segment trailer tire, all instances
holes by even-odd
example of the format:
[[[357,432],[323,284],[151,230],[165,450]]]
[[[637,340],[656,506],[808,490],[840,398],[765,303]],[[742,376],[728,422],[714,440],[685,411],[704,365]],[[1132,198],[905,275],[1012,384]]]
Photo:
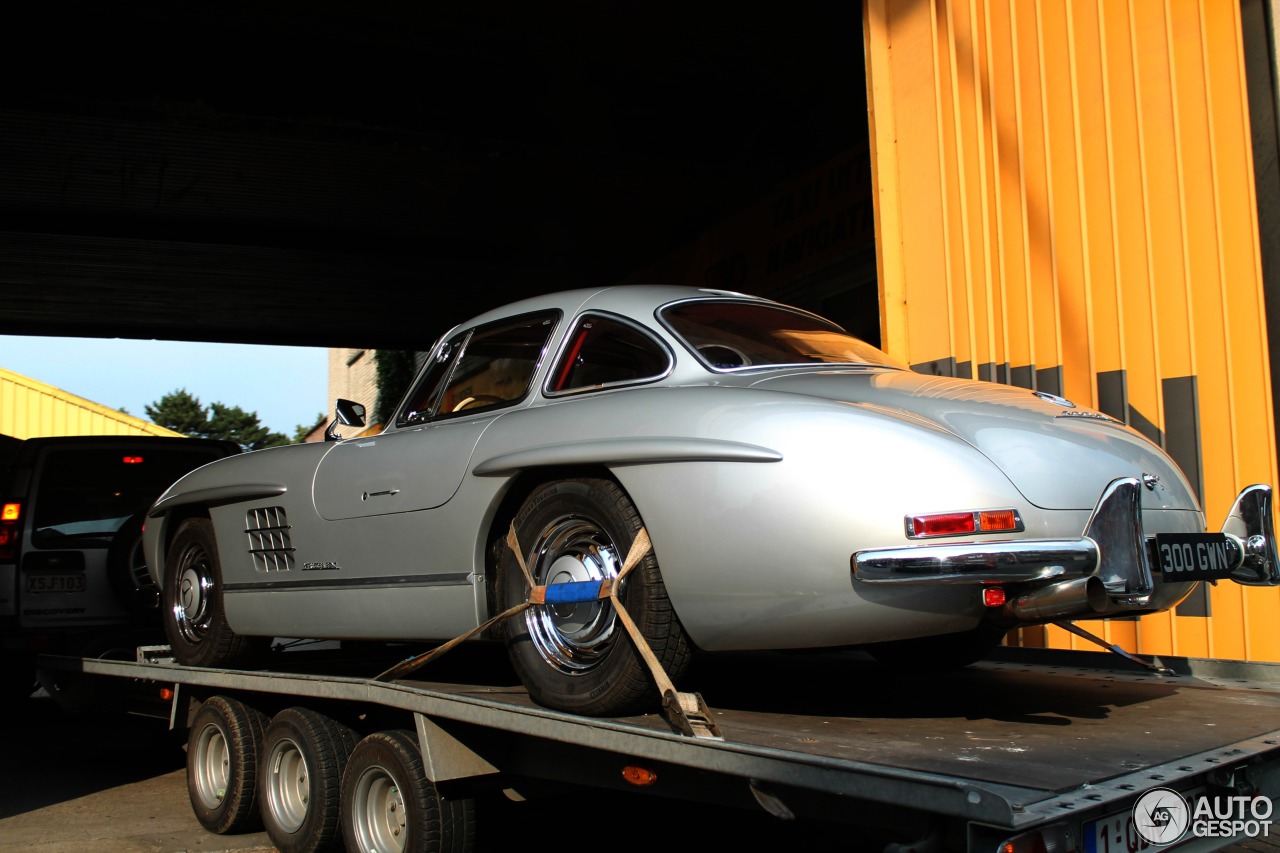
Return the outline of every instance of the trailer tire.
[[[509,657],[532,699],[545,707],[593,716],[636,714],[659,707],[661,698],[646,663],[608,600],[579,604],[534,606],[508,620],[503,629]],[[637,509],[619,485],[607,479],[576,479],[545,483],[532,491],[512,521],[527,567],[537,584],[600,580],[616,576],[643,524]],[[655,555],[651,550],[624,581],[618,595],[668,677],[677,684],[692,661],[692,646],[668,598]],[[527,584],[514,553],[503,543],[500,548],[500,579],[505,608],[527,599]]]
[[[211,521],[202,517],[194,517],[181,522],[167,551],[169,555],[165,561],[161,606],[166,635],[177,662],[184,665],[214,668],[235,668],[249,665],[271,638],[252,638],[236,635],[226,620],[223,603],[223,582],[215,535]]]
[[[280,853],[317,853],[338,849],[341,844],[340,811],[342,773],[359,738],[350,728],[311,709],[292,706],[277,713],[267,726],[262,747],[262,768],[258,784],[259,805],[265,830]]]
[[[389,849],[407,853],[469,853],[475,846],[475,801],[468,798],[445,798],[426,776],[420,750],[413,733],[403,730],[390,730],[370,734],[360,741],[351,755],[343,775],[341,807],[343,836],[348,853],[380,853]]]
[[[207,830],[219,834],[253,831],[260,827],[260,815],[256,790],[262,741],[267,722],[266,715],[231,697],[213,696],[202,704],[193,719],[188,737],[186,774],[189,796],[196,818]]]

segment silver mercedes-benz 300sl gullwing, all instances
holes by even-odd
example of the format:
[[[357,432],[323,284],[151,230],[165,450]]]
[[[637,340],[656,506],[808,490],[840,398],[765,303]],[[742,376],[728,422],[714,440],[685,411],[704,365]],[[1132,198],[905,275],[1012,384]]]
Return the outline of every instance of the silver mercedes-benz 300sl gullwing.
[[[206,667],[246,666],[272,637],[437,643],[464,637],[502,640],[531,697],[548,707],[602,716],[642,710],[656,700],[652,677],[678,682],[695,652],[863,647],[880,661],[960,666],[985,656],[1015,626],[1152,613],[1176,606],[1203,580],[1279,585],[1268,485],[1245,487],[1219,530],[1211,531],[1182,471],[1161,449],[1121,422],[1053,395],[1016,387],[918,374],[824,318],[765,299],[722,291],[656,285],[609,287],[538,296],[483,314],[442,336],[387,425],[365,436],[363,406],[340,400],[329,441],[262,450],[213,462],[178,480],[149,510],[144,549],[177,662]]]

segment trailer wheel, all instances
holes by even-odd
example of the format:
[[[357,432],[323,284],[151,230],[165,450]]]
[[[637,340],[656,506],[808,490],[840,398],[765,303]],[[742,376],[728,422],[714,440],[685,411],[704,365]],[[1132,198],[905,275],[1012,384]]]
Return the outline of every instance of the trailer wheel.
[[[271,721],[266,730],[262,748],[263,762],[258,788],[261,815],[266,832],[281,853],[318,853],[336,848],[340,843],[339,815],[342,773],[358,738],[350,728],[310,709],[296,707],[282,710]]]
[[[536,606],[509,620],[503,629],[510,660],[533,699],[546,707],[590,715],[604,716],[643,712],[658,706],[660,697],[644,661],[608,600],[584,603]],[[548,483],[533,489],[513,521],[526,564],[536,584],[593,581],[616,577],[643,522],[637,509],[616,482],[600,479],[577,479]],[[667,595],[655,555],[651,551],[623,582],[619,597],[670,679],[678,681],[690,664],[692,647]],[[500,577],[507,608],[526,599],[528,586],[514,554],[504,546],[501,551]]]
[[[181,664],[202,667],[234,667],[248,665],[268,638],[249,638],[236,635],[227,623],[223,608],[222,575],[212,523],[206,518],[189,518],[180,525],[169,548],[165,564],[162,604],[164,628],[175,658]]]
[[[194,813],[201,825],[217,835],[256,830],[260,824],[256,790],[261,744],[268,719],[262,713],[230,697],[214,696],[203,704],[193,718],[187,745],[187,786]]]
[[[426,777],[420,752],[415,738],[409,731],[393,730],[370,734],[358,743],[349,760],[342,782],[342,825],[346,850],[352,853],[467,853],[475,848],[475,808],[472,799],[446,799]]]

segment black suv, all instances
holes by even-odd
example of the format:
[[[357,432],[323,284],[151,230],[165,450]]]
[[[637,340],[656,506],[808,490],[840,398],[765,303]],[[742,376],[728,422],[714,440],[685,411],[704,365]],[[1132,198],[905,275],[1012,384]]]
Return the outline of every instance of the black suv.
[[[99,657],[130,655],[137,644],[164,641],[156,591],[147,574],[140,541],[145,512],[167,487],[192,469],[242,450],[233,442],[174,437],[74,436],[0,440],[0,663],[3,667],[0,692],[13,696],[29,696],[35,687],[35,656],[46,653]]]

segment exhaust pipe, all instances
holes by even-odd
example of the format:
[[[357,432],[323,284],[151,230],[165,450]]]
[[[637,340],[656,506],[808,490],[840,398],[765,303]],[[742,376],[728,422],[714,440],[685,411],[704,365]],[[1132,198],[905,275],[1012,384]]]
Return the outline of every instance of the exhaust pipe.
[[[1109,595],[1103,582],[1096,576],[1089,576],[1046,586],[1024,594],[1007,602],[1003,610],[1005,616],[1024,623],[1036,623],[1065,619],[1086,618],[1106,612],[1109,605]]]

